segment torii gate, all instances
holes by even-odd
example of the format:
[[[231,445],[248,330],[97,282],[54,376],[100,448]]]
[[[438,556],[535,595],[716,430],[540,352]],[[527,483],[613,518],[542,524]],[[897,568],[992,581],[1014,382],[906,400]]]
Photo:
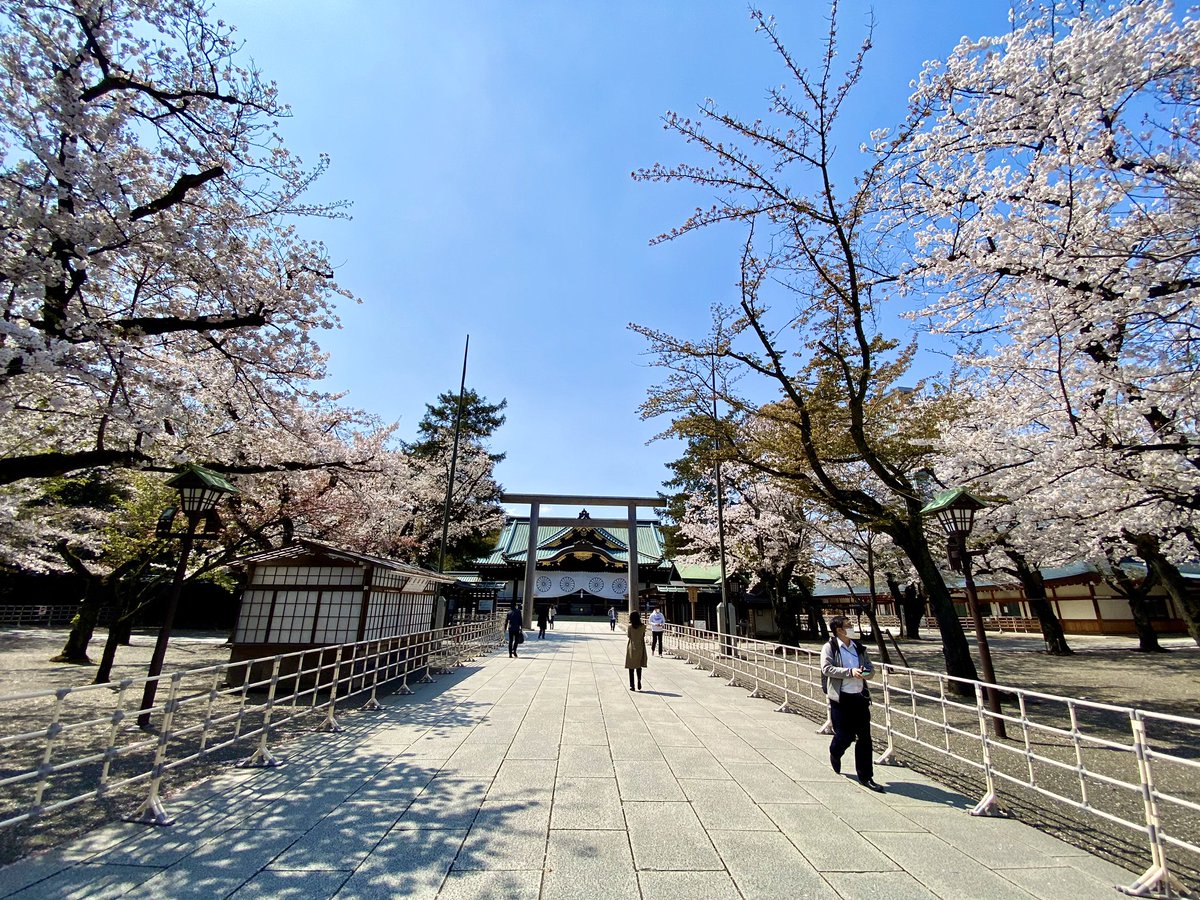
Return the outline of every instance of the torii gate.
[[[524,586],[523,614],[524,626],[531,629],[533,618],[533,586],[535,581],[537,538],[539,526],[591,528],[628,528],[629,536],[628,582],[628,611],[637,610],[638,571],[637,552],[637,508],[642,507],[662,507],[668,505],[664,497],[618,497],[513,493],[502,493],[500,499],[501,503],[530,504],[530,537],[528,542]],[[623,506],[627,508],[627,519],[551,517],[540,518],[539,511],[543,503],[548,505]]]

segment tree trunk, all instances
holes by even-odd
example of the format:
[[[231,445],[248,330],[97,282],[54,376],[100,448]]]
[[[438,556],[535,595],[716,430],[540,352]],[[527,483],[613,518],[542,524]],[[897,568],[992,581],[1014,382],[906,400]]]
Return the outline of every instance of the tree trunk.
[[[1144,596],[1135,596],[1131,595],[1127,598],[1131,609],[1135,628],[1139,639],[1138,651],[1143,652],[1166,652],[1159,643],[1155,629]]]
[[[903,612],[906,636],[911,640],[920,640],[920,632],[925,614],[926,602],[924,595],[915,585],[908,585],[904,591],[904,599]]]
[[[69,634],[61,653],[49,659],[52,662],[91,665],[92,661],[87,651],[90,642],[93,636],[102,602],[103,593],[96,585],[97,580],[90,580],[84,596],[80,602],[78,611],[72,620]]]
[[[1161,553],[1159,540],[1151,535],[1131,535],[1127,533],[1126,537],[1135,547],[1139,555],[1146,563],[1182,615],[1190,636],[1200,646],[1200,603],[1195,596],[1191,595],[1178,569]]]
[[[978,680],[978,673],[970,652],[968,643],[949,591],[931,554],[918,514],[916,525],[909,528],[900,527],[885,530],[914,566],[939,625],[947,674],[957,678]],[[955,681],[954,690],[964,696],[974,695],[974,688]]]
[[[100,664],[93,683],[98,684],[108,683],[111,679],[111,672],[119,644],[127,642],[127,637],[131,629],[131,618],[127,617],[124,610],[114,611],[113,618],[110,624]]]
[[[1013,564],[1030,606],[1039,621],[1048,652],[1053,655],[1070,655],[1075,652],[1068,646],[1062,626],[1047,597],[1043,578],[1038,570],[1029,565],[1024,555],[1015,550],[1005,549],[1003,551]]]
[[[900,623],[900,636],[903,637],[907,636],[907,626],[904,597],[903,592],[894,574],[890,572],[885,572],[885,579],[893,599]]]

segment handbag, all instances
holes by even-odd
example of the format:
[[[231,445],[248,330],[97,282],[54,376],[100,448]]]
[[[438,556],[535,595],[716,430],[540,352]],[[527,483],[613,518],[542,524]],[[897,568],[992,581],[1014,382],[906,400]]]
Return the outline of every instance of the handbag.
[[[515,644],[519,645],[525,642],[525,635],[523,630],[519,630],[516,634],[515,639]]]

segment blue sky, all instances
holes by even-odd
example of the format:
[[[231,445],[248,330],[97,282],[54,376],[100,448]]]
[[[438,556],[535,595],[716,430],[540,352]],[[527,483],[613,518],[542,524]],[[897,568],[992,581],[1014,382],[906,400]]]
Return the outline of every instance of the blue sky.
[[[250,55],[294,110],[280,128],[288,146],[309,162],[328,152],[333,162],[311,199],[352,201],[352,221],[306,221],[302,231],[327,243],[341,283],[363,301],[340,309],[344,328],[319,340],[330,356],[330,389],[349,391],[347,402],[401,424],[401,436],[411,437],[427,402],[458,385],[465,336],[472,336],[467,383],[491,400],[508,399],[508,421],[495,437],[494,449],[508,453],[497,474],[507,490],[522,492],[652,495],[658,493],[678,445],[646,442],[669,423],[640,421],[635,410],[658,377],[629,321],[700,338],[706,329],[710,304],[733,299],[742,232],[734,228],[711,231],[652,248],[648,241],[713,199],[690,187],[634,183],[629,174],[636,168],[695,157],[661,126],[665,110],[688,112],[707,97],[746,117],[765,112],[765,89],[786,79],[780,62],[753,28],[745,5],[733,0],[476,0],[288,0],[217,0],[215,14],[236,25]],[[892,0],[875,6],[875,46],[838,144],[851,172],[857,147],[872,129],[901,120],[910,83],[926,59],[945,57],[960,36],[1005,31],[1009,0]],[[817,65],[829,7],[819,0],[793,0],[763,7],[775,16],[794,57]],[[840,17],[844,59],[850,57],[864,33],[870,4],[843,0]]]

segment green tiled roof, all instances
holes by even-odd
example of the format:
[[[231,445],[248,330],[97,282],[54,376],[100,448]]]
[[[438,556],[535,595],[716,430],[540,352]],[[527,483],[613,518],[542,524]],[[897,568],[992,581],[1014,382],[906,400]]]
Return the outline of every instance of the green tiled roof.
[[[493,550],[487,555],[476,560],[478,566],[505,566],[524,563],[530,536],[529,519],[511,519],[504,527]],[[663,541],[657,520],[637,522],[638,566],[669,567],[671,563],[664,559]],[[562,552],[561,548],[547,547],[571,531],[572,527],[539,526],[536,543],[538,562],[548,560]],[[628,528],[594,528],[599,540],[614,543],[618,548],[610,551],[612,559],[621,562],[628,562]]]

